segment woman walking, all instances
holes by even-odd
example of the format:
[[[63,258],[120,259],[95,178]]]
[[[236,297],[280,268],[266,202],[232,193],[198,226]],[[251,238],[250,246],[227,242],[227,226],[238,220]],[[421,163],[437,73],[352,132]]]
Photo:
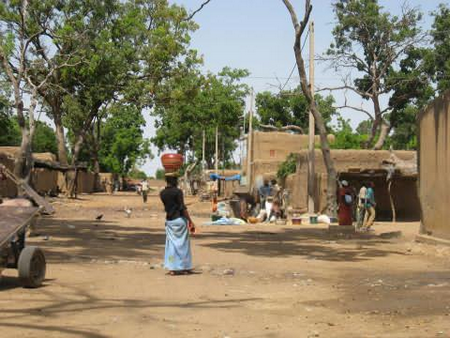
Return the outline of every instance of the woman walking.
[[[189,232],[195,233],[195,226],[191,219],[187,209],[184,203],[183,192],[177,187],[178,183],[176,175],[166,174],[166,181],[167,185],[165,189],[161,191],[160,196],[165,208],[166,216],[166,221],[165,225],[166,233],[165,256],[165,268],[169,270],[170,275],[188,274],[192,272],[192,257],[191,253]]]

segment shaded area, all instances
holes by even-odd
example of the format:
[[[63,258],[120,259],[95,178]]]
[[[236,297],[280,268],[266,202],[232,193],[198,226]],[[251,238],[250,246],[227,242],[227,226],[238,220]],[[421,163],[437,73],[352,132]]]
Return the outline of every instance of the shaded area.
[[[148,261],[164,248],[165,238],[164,228],[160,229],[155,229],[143,227],[126,226],[122,226],[117,222],[112,221],[78,220],[51,219],[49,218],[40,220],[38,230],[42,238],[49,238],[45,241],[39,241],[39,246],[44,249],[48,262],[53,263],[58,263],[94,259],[101,260],[137,260]]]
[[[378,236],[369,234],[359,234],[347,235],[347,237],[337,237],[329,234],[328,229],[320,228],[285,228],[278,232],[258,231],[253,230],[244,232],[225,232],[211,231],[200,234],[198,237],[202,239],[215,239],[216,241],[212,243],[202,243],[201,245],[222,251],[229,252],[238,252],[252,256],[279,257],[302,256],[308,259],[314,259],[328,261],[336,261],[355,262],[367,260],[379,257],[384,257],[392,254],[403,255],[403,252],[393,250],[376,248],[378,245],[390,243],[387,239],[382,239]]]
[[[342,292],[342,297],[338,298],[318,301],[302,302],[303,305],[329,308],[341,313],[358,313],[382,317],[412,317],[438,315],[445,316],[450,316],[450,305],[447,300],[450,292],[450,271],[419,271],[409,272],[394,270],[388,270],[384,273],[374,273],[367,270],[346,270],[342,277],[341,282],[336,285],[336,289]]]
[[[157,299],[151,300],[146,300],[122,298],[104,298],[98,297],[82,287],[66,286],[67,290],[63,293],[59,292],[57,293],[40,289],[38,290],[45,298],[35,301],[41,305],[30,307],[22,299],[10,300],[23,305],[22,307],[13,309],[7,308],[2,310],[2,315],[0,318],[0,328],[6,328],[11,327],[35,330],[35,332],[46,332],[49,334],[53,332],[63,333],[79,337],[94,338],[100,338],[109,337],[109,335],[98,333],[101,329],[95,330],[85,328],[90,324],[83,324],[81,328],[77,326],[57,325],[40,325],[39,320],[42,316],[55,319],[81,313],[85,316],[92,312],[97,312],[113,311],[122,309],[133,310],[150,310],[145,312],[145,320],[154,323],[161,321],[154,315],[152,315],[152,310],[158,308],[168,308],[176,310],[213,309],[231,309],[244,306],[245,303],[262,300],[259,298],[212,299],[183,302],[178,302],[162,301]],[[164,322],[172,323],[183,324],[183,321],[172,318]],[[24,322],[28,324],[19,324]]]

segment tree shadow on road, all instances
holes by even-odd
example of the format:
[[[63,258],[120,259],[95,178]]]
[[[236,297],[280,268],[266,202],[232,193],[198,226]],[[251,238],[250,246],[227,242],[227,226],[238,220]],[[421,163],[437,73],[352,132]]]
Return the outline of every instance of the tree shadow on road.
[[[330,236],[328,230],[323,228],[300,228],[298,229],[287,228],[275,231],[253,231],[238,232],[206,231],[198,236],[202,241],[201,245],[222,251],[229,252],[239,252],[247,255],[269,257],[279,257],[302,256],[308,259],[314,259],[328,261],[338,261],[357,262],[390,255],[395,254],[403,255],[405,253],[382,247],[382,244],[389,244],[389,240],[382,239],[378,236],[369,234],[356,234],[349,238]]]
[[[31,306],[19,298],[14,304],[24,304],[18,307],[2,309],[2,315],[0,319],[0,329],[10,327],[28,329],[37,332],[56,332],[88,338],[103,338],[109,336],[101,333],[101,329],[89,329],[89,324],[81,321],[79,326],[55,325],[48,325],[48,321],[43,325],[39,324],[39,318],[44,316],[48,319],[55,319],[81,315],[86,316],[101,313],[110,313],[112,317],[117,310],[125,309],[129,311],[136,310],[141,312],[136,316],[145,316],[146,322],[162,323],[155,313],[157,308],[167,308],[174,311],[181,310],[195,310],[231,309],[245,306],[245,303],[262,300],[258,298],[208,299],[185,301],[172,301],[157,299],[150,299],[106,298],[98,297],[83,287],[71,286],[64,286],[67,288],[64,293],[38,289],[42,296],[39,300],[33,299],[33,303],[38,305]],[[185,324],[183,319],[172,318],[164,320],[166,324]]]
[[[122,226],[117,222],[111,221],[104,221],[100,222],[88,220],[68,220],[53,218],[49,218],[41,221],[38,229],[41,235],[38,239],[38,244],[45,252],[48,262],[53,263],[66,263],[84,261],[89,261],[93,259],[109,261],[110,260],[133,260],[147,262],[157,257],[161,260],[160,253],[163,249],[165,242],[165,238],[164,229],[153,229],[144,227]]]

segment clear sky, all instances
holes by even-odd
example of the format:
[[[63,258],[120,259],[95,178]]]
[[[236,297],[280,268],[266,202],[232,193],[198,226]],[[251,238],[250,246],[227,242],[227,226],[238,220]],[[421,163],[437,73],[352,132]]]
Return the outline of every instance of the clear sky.
[[[277,91],[280,85],[284,83],[291,71],[295,61],[292,48],[294,33],[289,15],[281,0],[212,0],[204,9],[195,16],[195,20],[201,27],[192,35],[192,47],[198,50],[204,57],[204,71],[218,72],[225,66],[248,69],[251,73],[249,78],[244,81],[254,88],[256,92],[267,90]],[[334,15],[330,0],[312,0],[313,7],[312,18],[315,23],[315,55],[323,54],[332,40],[331,31],[334,25]],[[316,87],[335,86],[340,83],[340,77],[323,64],[316,64]],[[420,8],[424,14],[423,27],[427,31],[431,25],[430,12],[436,9],[440,2],[449,3],[449,0],[410,0],[408,5]],[[400,14],[403,1],[391,0],[381,0],[380,3],[393,14]],[[173,0],[192,11],[198,8],[203,0]],[[152,160],[145,164],[143,168],[147,173],[152,174],[160,166],[159,155]],[[352,125],[357,125],[364,117],[359,113],[343,111],[343,116],[352,120]],[[299,13],[299,17],[303,16],[304,0],[291,0]],[[298,83],[298,73],[294,73],[286,88],[296,87]],[[153,123],[149,119],[145,134],[150,137],[154,132]],[[350,97],[351,103],[355,105],[361,105],[361,101],[356,97]],[[337,102],[342,102],[342,94],[334,93]],[[304,54],[308,58],[308,51]]]

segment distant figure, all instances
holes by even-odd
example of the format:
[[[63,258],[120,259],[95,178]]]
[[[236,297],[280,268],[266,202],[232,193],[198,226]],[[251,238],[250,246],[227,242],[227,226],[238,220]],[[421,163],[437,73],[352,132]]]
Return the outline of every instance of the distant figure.
[[[363,226],[365,213],[365,206],[366,200],[367,188],[366,187],[367,183],[364,182],[359,191],[358,197],[357,212],[357,228],[361,228]]]
[[[271,194],[273,197],[274,201],[278,201],[279,203],[280,199],[281,188],[278,184],[276,179],[272,179],[271,181],[271,185],[272,189]]]
[[[362,225],[368,230],[369,230],[373,224],[376,216],[375,206],[376,206],[374,191],[374,183],[372,182],[371,181],[368,185],[366,193],[365,208],[364,224]]]
[[[167,187],[160,193],[160,197],[164,205],[166,213],[166,221],[165,225],[166,231],[165,258],[165,268],[169,270],[169,275],[190,274],[192,269],[192,261],[189,232],[195,233],[195,226],[191,219],[187,209],[184,203],[183,192],[177,187],[178,183],[176,176],[168,176],[167,174],[166,179]]]
[[[146,203],[147,201],[148,193],[149,189],[149,185],[146,179],[144,179],[141,183],[141,191],[143,199],[143,202]]]
[[[343,180],[339,189],[338,193],[339,211],[338,215],[339,225],[345,226],[346,225],[352,225],[353,221],[352,219],[353,201],[353,193],[352,189],[348,185],[348,181]]]
[[[272,188],[269,183],[269,180],[265,179],[264,182],[263,186],[260,187],[258,191],[261,205],[262,208],[265,208],[265,202],[266,202],[268,198],[272,196]]]

